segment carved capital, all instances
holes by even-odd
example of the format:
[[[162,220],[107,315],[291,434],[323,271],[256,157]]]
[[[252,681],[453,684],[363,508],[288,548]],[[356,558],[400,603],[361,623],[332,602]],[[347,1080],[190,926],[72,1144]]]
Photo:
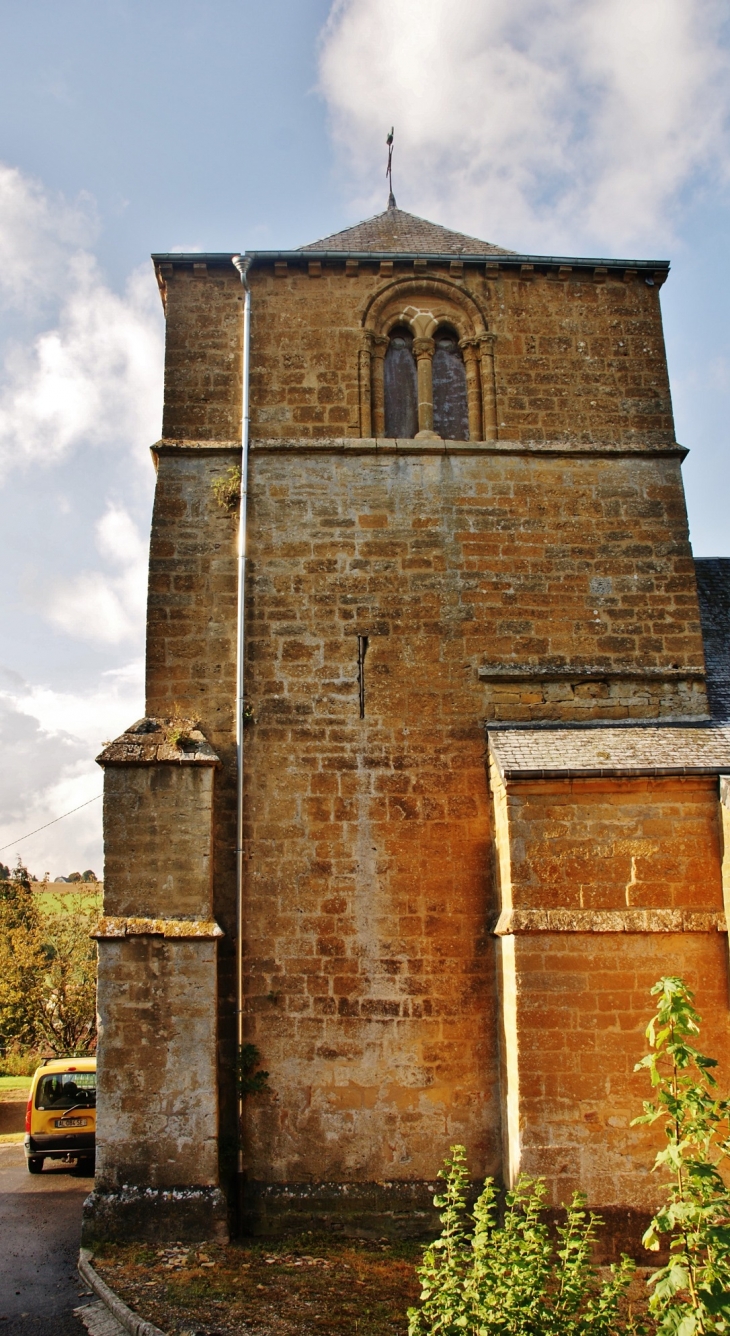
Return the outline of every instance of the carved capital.
[[[476,337],[466,337],[459,340],[459,346],[462,351],[465,363],[469,364],[476,361],[479,355],[479,344]]]
[[[497,337],[495,333],[491,332],[486,332],[477,336],[477,341],[482,351],[492,355]]]
[[[431,338],[420,337],[413,340],[413,352],[418,361],[422,358],[432,358],[435,350],[435,341]]]
[[[385,357],[389,343],[388,337],[383,335],[373,335],[369,335],[371,340],[370,345],[369,344],[373,357],[381,359]]]

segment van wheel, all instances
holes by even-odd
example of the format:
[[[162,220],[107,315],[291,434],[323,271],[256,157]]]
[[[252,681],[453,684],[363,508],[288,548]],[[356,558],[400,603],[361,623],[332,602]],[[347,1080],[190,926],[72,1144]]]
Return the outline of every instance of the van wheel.
[[[27,1168],[29,1173],[34,1174],[40,1174],[43,1168],[44,1158],[40,1156],[32,1156],[27,1158]]]
[[[80,1176],[93,1177],[95,1172],[95,1161],[93,1157],[81,1157],[77,1160],[76,1167],[76,1171]]]

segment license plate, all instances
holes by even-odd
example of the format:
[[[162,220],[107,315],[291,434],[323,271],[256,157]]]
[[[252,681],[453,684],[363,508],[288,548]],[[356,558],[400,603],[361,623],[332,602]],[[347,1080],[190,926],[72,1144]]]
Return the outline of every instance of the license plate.
[[[59,1119],[55,1121],[55,1127],[60,1128],[83,1127],[87,1126],[87,1120],[84,1118],[69,1118],[67,1119]]]

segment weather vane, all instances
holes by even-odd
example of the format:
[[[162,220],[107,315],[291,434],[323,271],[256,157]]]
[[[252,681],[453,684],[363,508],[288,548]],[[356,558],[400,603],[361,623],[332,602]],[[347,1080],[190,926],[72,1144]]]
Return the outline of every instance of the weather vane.
[[[388,209],[396,208],[396,202],[392,187],[392,161],[394,133],[394,126],[391,130],[387,137],[386,142],[388,149],[388,158],[386,172],[386,177],[389,182],[389,188]]]

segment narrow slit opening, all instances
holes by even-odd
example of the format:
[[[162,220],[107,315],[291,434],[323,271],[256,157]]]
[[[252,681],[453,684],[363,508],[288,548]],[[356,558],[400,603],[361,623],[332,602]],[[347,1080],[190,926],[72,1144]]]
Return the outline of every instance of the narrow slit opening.
[[[368,647],[368,636],[359,634],[357,638],[358,644],[358,683],[359,705],[359,716],[362,720],[365,716],[365,673],[364,669],[366,652]]]

